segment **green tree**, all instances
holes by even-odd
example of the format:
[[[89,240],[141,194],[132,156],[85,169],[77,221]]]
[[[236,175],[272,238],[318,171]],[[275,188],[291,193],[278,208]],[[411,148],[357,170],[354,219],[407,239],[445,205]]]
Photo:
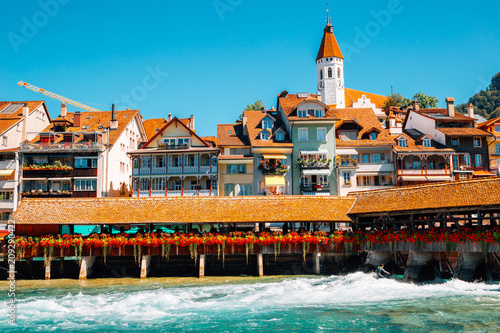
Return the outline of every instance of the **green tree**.
[[[404,100],[405,98],[399,93],[395,93],[391,95],[385,101],[382,106],[382,110],[383,108],[384,110],[390,107],[399,107],[404,105]]]
[[[420,108],[426,109],[431,108],[437,108],[439,100],[436,97],[432,96],[428,96],[422,93],[422,92],[418,92],[420,93],[416,93],[413,97],[413,100],[417,98],[420,100]]]
[[[493,76],[491,80],[491,84],[483,90],[477,93],[469,99],[467,103],[457,105],[457,111],[466,115],[467,111],[467,106],[471,103],[473,104],[475,109],[475,113],[487,119],[492,119],[500,116],[500,72]]]
[[[246,105],[248,106],[243,110],[246,111],[260,111],[261,109],[265,109],[265,105],[262,102],[262,100],[257,100],[256,102],[250,105]],[[240,120],[240,122],[243,118],[243,113],[239,116],[238,120]]]

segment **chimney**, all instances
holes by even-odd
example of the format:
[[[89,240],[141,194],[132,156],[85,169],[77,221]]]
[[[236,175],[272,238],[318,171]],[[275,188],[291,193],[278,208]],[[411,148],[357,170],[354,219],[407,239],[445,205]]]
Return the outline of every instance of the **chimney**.
[[[243,113],[242,119],[242,123],[243,135],[248,136],[247,119],[247,117],[245,113]]]
[[[420,109],[420,100],[417,98],[415,98],[412,103],[413,105],[413,107],[415,111],[419,111]]]
[[[446,98],[447,110],[447,115],[450,117],[454,118],[455,116],[455,112],[454,101],[455,101],[453,97],[448,97]]]
[[[168,121],[169,123],[172,119],[172,115],[170,112],[168,115]]]
[[[24,103],[23,108],[23,116],[26,117],[29,115],[29,108],[27,104],[28,103]]]
[[[61,111],[60,116],[61,118],[65,118],[67,115],[67,106],[63,101],[61,104]]]
[[[473,118],[474,118],[474,106],[471,102],[468,106],[467,111],[468,109],[468,117]]]
[[[194,115],[191,115],[189,123],[189,127],[194,133],[195,129],[195,122]]]
[[[117,130],[118,128],[118,120],[115,119],[115,105],[113,102],[112,107],[112,113],[110,125],[110,130]]]
[[[74,114],[73,123],[73,127],[80,127],[81,125],[81,113],[79,112],[75,112]]]

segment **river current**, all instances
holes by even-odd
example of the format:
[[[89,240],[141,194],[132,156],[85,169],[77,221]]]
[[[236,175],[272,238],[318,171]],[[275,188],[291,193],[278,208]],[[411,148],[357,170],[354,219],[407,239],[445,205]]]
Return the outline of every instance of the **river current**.
[[[439,281],[419,285],[384,279],[375,279],[371,274],[355,273],[344,276],[317,277],[287,276],[256,278],[252,277],[180,278],[120,279],[29,281],[18,281],[16,293],[17,299],[17,326],[8,325],[7,282],[0,282],[0,332],[133,332],[138,331],[159,332],[190,331],[217,332],[244,332],[248,331],[303,332],[441,332],[445,331],[500,332],[500,284],[469,283],[457,280]]]

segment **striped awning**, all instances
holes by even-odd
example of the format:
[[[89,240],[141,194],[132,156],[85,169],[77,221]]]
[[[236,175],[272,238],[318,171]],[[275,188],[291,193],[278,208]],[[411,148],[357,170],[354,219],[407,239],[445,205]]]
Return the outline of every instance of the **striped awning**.
[[[403,176],[400,178],[404,181],[427,181],[427,178],[424,176]]]
[[[336,154],[339,155],[358,155],[358,153],[355,149],[351,149],[337,148],[336,150]]]
[[[286,156],[281,154],[279,155],[263,154],[263,158],[266,159],[287,159],[287,157]]]
[[[321,149],[317,150],[302,150],[301,149],[300,154],[305,155],[324,154],[327,154],[328,152],[328,150],[324,149]]]
[[[7,176],[12,175],[12,172],[13,174],[15,170],[11,169],[2,169],[4,170],[0,170],[0,176]]]
[[[427,176],[425,177],[429,180],[427,181],[450,181],[452,180],[450,176]]]
[[[302,174],[305,175],[330,175],[331,173],[332,172],[328,169],[305,169],[307,170],[302,170]]]
[[[265,178],[265,186],[269,187],[272,186],[284,186],[286,185],[284,176],[274,175],[266,175]]]

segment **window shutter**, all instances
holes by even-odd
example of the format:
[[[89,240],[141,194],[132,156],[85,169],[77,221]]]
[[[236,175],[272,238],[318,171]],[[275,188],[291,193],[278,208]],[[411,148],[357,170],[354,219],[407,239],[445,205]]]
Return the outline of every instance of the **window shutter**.
[[[195,155],[194,162],[194,166],[198,166],[198,155]]]

